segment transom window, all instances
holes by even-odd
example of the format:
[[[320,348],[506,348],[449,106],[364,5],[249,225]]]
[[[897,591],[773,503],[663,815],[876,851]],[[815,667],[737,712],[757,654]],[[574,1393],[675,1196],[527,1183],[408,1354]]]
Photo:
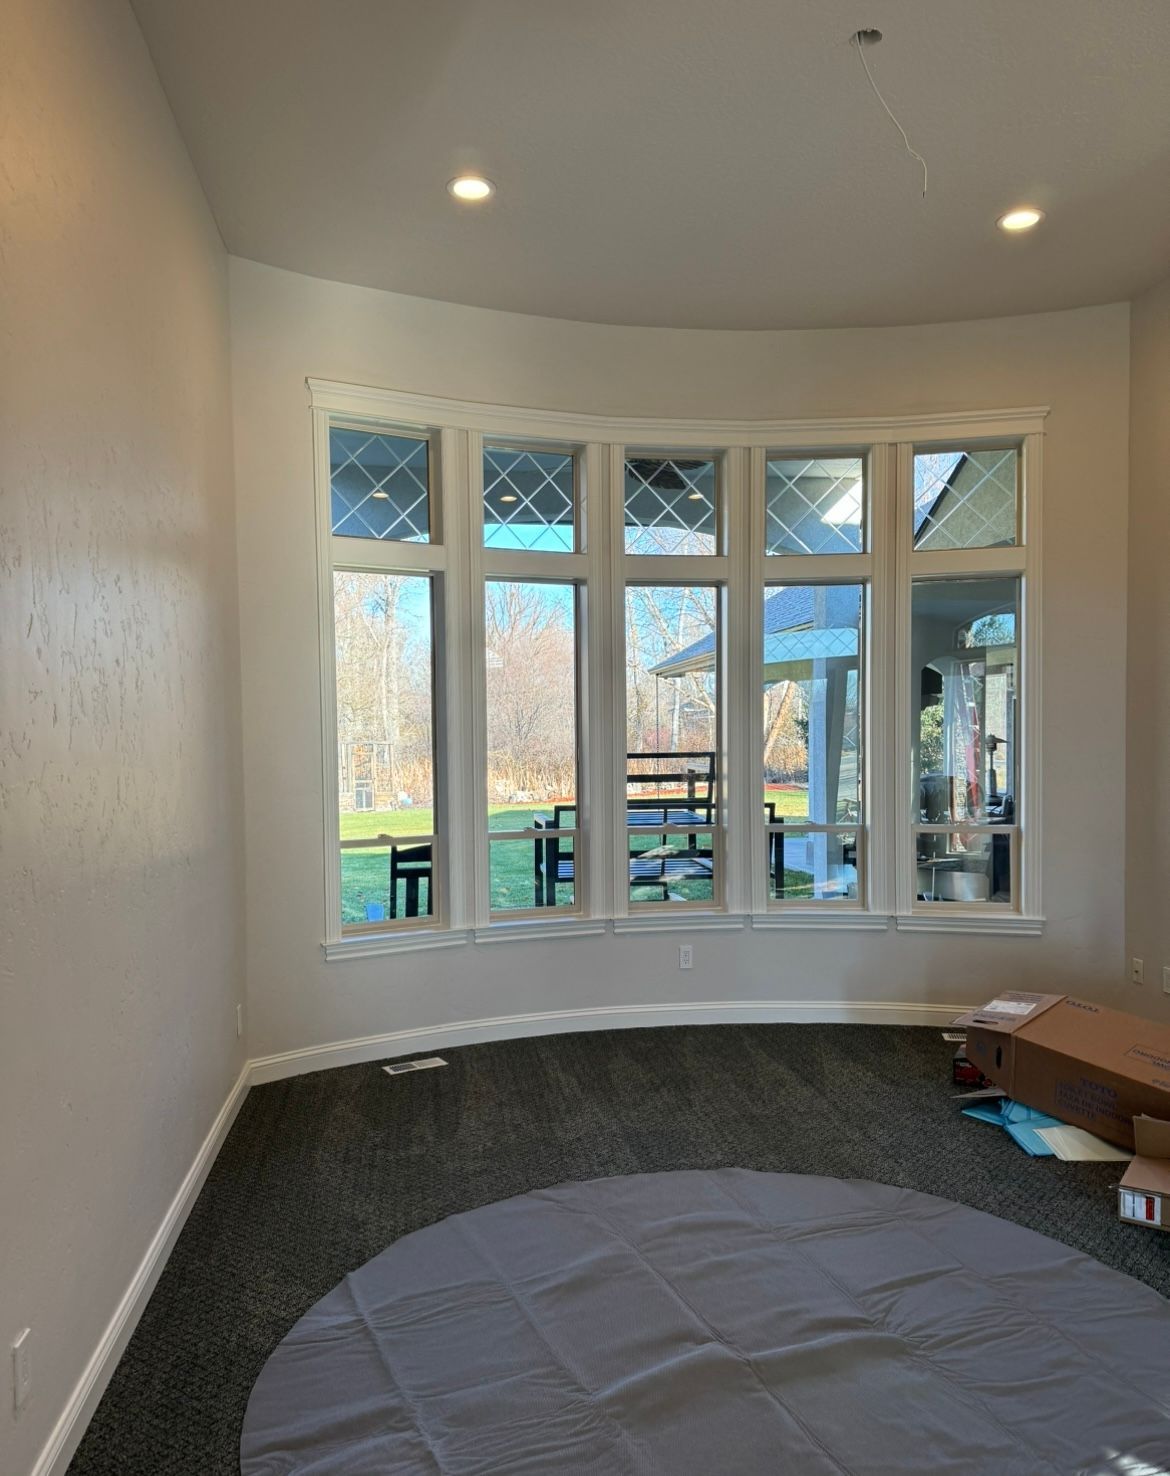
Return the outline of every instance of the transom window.
[[[681,421],[673,447],[627,423],[491,408],[485,435],[466,406],[428,400],[426,418],[413,415],[411,397],[313,383],[321,567],[323,684],[327,745],[326,949],[447,946],[462,939],[614,927],[733,925],[950,927],[1039,930],[1037,715],[1032,697],[1040,568],[1036,539],[1041,412],[907,422],[858,439],[862,424],[825,425],[819,444],[809,426],[703,425],[702,441]]]

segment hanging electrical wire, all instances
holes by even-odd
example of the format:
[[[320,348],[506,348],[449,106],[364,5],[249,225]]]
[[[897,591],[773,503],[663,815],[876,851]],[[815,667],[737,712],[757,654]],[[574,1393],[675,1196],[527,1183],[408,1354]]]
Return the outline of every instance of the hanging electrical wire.
[[[905,129],[889,106],[874,80],[865,56],[865,49],[881,41],[883,33],[874,29],[864,29],[856,31],[850,41],[855,46],[869,84],[884,110],[900,134],[909,154],[921,164],[923,173],[922,198],[926,198],[928,182],[928,168],[926,160],[912,145]]]

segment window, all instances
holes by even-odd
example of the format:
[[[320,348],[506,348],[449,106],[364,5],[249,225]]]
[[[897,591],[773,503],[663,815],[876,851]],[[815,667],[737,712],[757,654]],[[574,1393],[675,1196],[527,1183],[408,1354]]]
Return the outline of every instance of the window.
[[[864,460],[861,456],[769,456],[766,466],[765,554],[855,554],[865,547],[865,497]]]
[[[707,555],[717,553],[718,478],[716,461],[710,457],[628,455],[625,464],[625,553],[632,555]]]
[[[484,450],[483,522],[485,547],[543,552],[574,552],[577,546],[576,515],[576,460],[571,452],[491,446]]]
[[[391,923],[434,918],[436,911],[433,621],[431,578],[378,572],[338,570],[333,574],[336,690],[341,925],[346,930],[380,929]]]
[[[1014,898],[1017,784],[1017,683],[1019,636],[1019,581],[1015,579],[915,580],[912,595],[912,664],[915,716],[911,741],[914,770],[916,896],[921,902],[1012,905]]]
[[[626,705],[626,866],[629,904],[633,907],[672,903],[716,905],[722,902],[720,867],[719,637],[718,590],[710,585],[631,585],[625,595]]]
[[[863,726],[862,721],[864,588],[860,585],[769,585],[763,601],[764,719],[764,803],[769,900],[779,902],[857,901],[861,895],[859,850],[863,833]]]
[[[988,450],[971,449],[921,452],[914,457],[914,549],[919,550],[942,550],[1009,546],[1018,542],[1019,454],[1015,447]]]
[[[485,589],[485,639],[490,912],[499,915],[553,908],[575,910],[578,901],[577,846],[577,591],[573,585],[491,579]]]
[[[327,957],[586,931],[729,927],[1040,931],[1037,713],[1041,412],[816,425],[634,423],[448,402],[313,382],[327,808],[325,812]]]
[[[332,533],[347,537],[426,542],[430,540],[430,440],[335,425],[330,432],[330,473]]]

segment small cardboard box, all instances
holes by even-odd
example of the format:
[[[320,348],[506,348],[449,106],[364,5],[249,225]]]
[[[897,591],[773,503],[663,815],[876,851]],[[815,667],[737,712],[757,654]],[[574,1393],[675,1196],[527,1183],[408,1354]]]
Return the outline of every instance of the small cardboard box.
[[[1133,1118],[1142,1114],[1170,1120],[1170,1027],[1065,995],[1007,992],[954,1022],[967,1030],[967,1054],[971,1062],[1013,1099],[1126,1148],[1134,1148]]]
[[[1118,1186],[1118,1212],[1122,1221],[1170,1231],[1170,1122],[1143,1116],[1134,1119],[1134,1132],[1137,1155],[1131,1162]]]

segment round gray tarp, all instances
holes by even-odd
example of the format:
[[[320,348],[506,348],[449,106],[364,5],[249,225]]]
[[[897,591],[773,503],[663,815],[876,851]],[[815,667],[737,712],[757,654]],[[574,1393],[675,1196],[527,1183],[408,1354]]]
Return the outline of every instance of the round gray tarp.
[[[875,1183],[731,1170],[651,1174],[567,1184],[461,1214],[399,1240],[319,1301],[276,1348],[253,1389],[240,1442],[243,1476],[488,1476],[704,1476],[784,1473],[788,1476],[941,1476],[1161,1476],[1170,1471],[1170,1305],[1150,1289],[1046,1237],[948,1201]]]

